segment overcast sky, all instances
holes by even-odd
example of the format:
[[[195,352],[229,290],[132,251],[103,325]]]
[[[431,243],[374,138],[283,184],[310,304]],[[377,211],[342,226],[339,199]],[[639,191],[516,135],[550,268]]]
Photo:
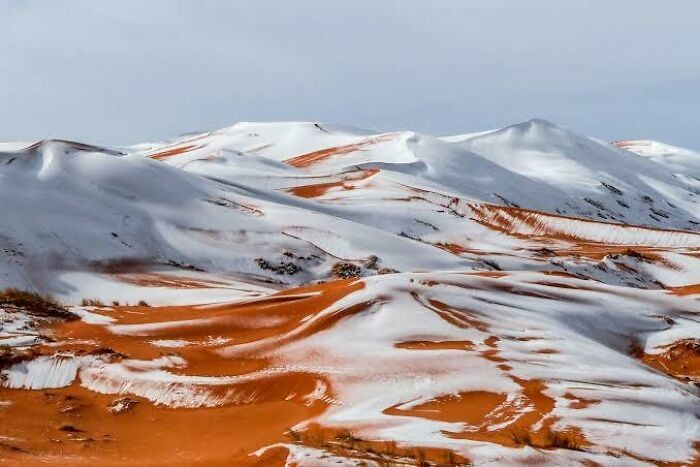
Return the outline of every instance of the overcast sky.
[[[58,1],[0,0],[0,141],[59,137],[105,144],[123,144],[154,140],[192,131],[227,126],[239,121],[306,120],[340,123],[381,130],[409,129],[436,134],[470,132],[503,126],[534,117],[549,119],[579,132],[606,139],[651,138],[700,150],[700,1],[694,0],[541,0],[447,0],[187,1],[164,0]]]

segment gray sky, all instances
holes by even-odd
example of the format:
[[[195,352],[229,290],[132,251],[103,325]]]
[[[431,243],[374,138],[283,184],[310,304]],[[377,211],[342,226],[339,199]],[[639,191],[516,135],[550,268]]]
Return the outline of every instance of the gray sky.
[[[159,139],[190,131],[227,126],[239,121],[306,120],[334,122],[384,130],[405,129],[442,134],[486,130],[535,117],[547,118],[577,131],[606,139],[651,138],[700,150],[700,26],[700,1],[671,0],[454,0],[180,1],[170,0],[58,1],[0,0],[0,141],[59,137],[106,144],[122,144]]]

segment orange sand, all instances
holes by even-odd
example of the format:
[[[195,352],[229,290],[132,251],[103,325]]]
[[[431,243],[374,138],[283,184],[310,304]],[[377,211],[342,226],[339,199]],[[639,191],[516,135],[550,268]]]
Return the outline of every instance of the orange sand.
[[[395,136],[391,134],[385,134],[374,137],[371,137],[357,143],[333,147],[307,153],[284,161],[286,163],[299,168],[308,167],[326,159],[332,156],[348,154],[362,150],[369,146],[392,139]]]
[[[372,177],[378,173],[380,169],[369,169],[352,172],[352,175],[346,175],[335,181],[315,184],[303,185],[290,188],[287,191],[299,197],[310,198],[320,197],[333,188],[339,188],[343,190],[352,190],[357,187],[357,183]]]
[[[197,149],[201,148],[203,146],[193,145],[187,145],[179,147],[161,151],[156,153],[150,154],[149,157],[157,160],[161,160],[177,155]]]
[[[326,403],[319,400],[310,402],[303,397],[312,392],[319,380],[328,385],[320,375],[289,370],[233,385],[244,403],[230,403],[212,408],[176,409],[154,405],[147,400],[131,395],[125,397],[139,402],[120,414],[111,413],[106,407],[126,395],[105,395],[92,392],[75,382],[67,388],[33,391],[0,388],[0,400],[10,403],[0,407],[0,432],[5,438],[0,445],[0,458],[14,464],[35,465],[45,463],[82,465],[284,465],[282,452],[269,453],[261,459],[248,456],[251,452],[271,444],[288,441],[283,434],[293,425],[318,415],[325,409]],[[206,307],[117,307],[108,313],[118,324],[171,323],[183,320],[207,318],[205,322],[138,332],[133,335],[115,334],[104,326],[75,321],[58,324],[48,330],[58,345],[38,346],[35,352],[46,355],[58,352],[72,352],[78,355],[97,351],[116,361],[126,358],[135,359],[153,359],[163,355],[176,354],[187,361],[186,367],[168,369],[173,373],[189,375],[224,376],[248,374],[275,364],[265,356],[264,348],[254,355],[225,356],[227,348],[235,350],[235,344],[256,341],[293,332],[307,315],[319,312],[346,295],[361,288],[362,282],[337,281],[298,288],[247,303]],[[150,342],[155,339],[177,339],[190,340],[198,344],[174,348],[158,347]],[[318,326],[330,326],[340,318],[336,316],[320,322]],[[226,338],[229,342],[205,344],[210,337]],[[212,388],[214,395],[231,387]]]

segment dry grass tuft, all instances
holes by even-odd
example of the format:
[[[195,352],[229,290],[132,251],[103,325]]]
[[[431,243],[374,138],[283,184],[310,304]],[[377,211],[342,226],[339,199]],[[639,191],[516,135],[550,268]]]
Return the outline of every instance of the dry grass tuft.
[[[87,299],[83,298],[80,303],[81,306],[83,306],[104,307],[105,305],[101,300],[97,299]]]
[[[335,277],[345,279],[353,278],[357,278],[361,276],[362,270],[359,266],[353,263],[349,262],[338,262],[333,265],[331,270],[331,274]]]
[[[8,288],[0,293],[0,307],[10,311],[21,311],[36,317],[43,318],[51,318],[65,320],[69,321],[78,319],[78,316],[70,312],[61,304],[48,296],[13,288]]]

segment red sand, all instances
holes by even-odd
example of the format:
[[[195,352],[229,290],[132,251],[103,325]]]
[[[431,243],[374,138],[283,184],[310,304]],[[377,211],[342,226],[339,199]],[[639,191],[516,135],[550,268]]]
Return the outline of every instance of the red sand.
[[[310,402],[302,396],[313,391],[320,375],[290,371],[236,385],[236,391],[247,401],[242,406],[234,403],[212,408],[176,409],[154,405],[147,400],[131,395],[127,397],[139,402],[128,410],[114,415],[106,407],[125,396],[97,394],[75,383],[66,388],[34,391],[0,388],[0,399],[11,403],[0,408],[0,433],[7,438],[0,443],[0,457],[13,464],[37,465],[46,463],[80,465],[284,465],[280,454],[272,461],[269,454],[261,460],[249,457],[250,453],[264,446],[289,440],[283,435],[291,426],[320,414],[327,405],[321,401]],[[79,354],[109,348],[116,361],[125,358],[146,360],[174,353],[187,361],[187,366],[169,371],[189,375],[223,376],[246,374],[268,367],[274,363],[263,354],[223,356],[221,350],[232,343],[252,342],[294,330],[307,315],[321,311],[344,296],[363,287],[362,282],[337,281],[290,290],[248,303],[207,307],[117,307],[108,314],[120,324],[167,323],[190,319],[207,318],[211,320],[199,325],[165,328],[132,335],[113,334],[106,327],[78,321],[59,324],[48,330],[60,345],[37,347],[38,354],[50,354],[63,351]],[[153,339],[184,339],[203,342],[210,337],[223,337],[231,340],[228,344],[196,345],[169,349],[150,344]],[[318,326],[332,326],[335,318],[328,318]]]

